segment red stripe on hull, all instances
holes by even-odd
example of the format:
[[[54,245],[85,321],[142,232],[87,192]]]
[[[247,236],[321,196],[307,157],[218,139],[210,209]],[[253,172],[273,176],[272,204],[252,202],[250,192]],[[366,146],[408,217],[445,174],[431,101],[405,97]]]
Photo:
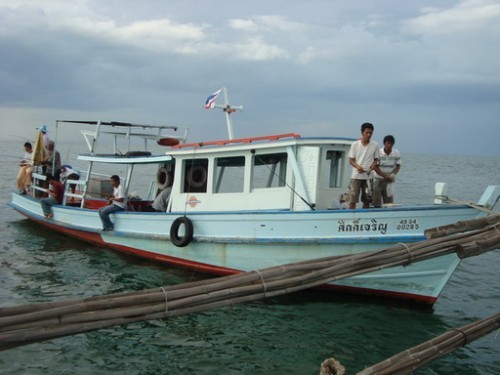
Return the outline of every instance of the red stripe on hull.
[[[407,302],[412,303],[431,306],[437,301],[437,297],[426,296],[408,293],[397,292],[365,288],[344,286],[330,284],[326,284],[318,287],[318,289],[331,291],[340,293],[351,294],[363,295],[373,297],[378,297],[391,299],[395,299]]]

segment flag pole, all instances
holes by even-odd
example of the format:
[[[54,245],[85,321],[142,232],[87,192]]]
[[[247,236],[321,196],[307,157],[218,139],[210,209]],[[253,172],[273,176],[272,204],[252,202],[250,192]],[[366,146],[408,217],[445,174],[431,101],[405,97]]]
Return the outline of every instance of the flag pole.
[[[228,101],[228,96],[227,89],[228,88],[224,87],[222,88],[224,95],[224,108],[223,110],[225,113],[229,139],[232,140],[233,138],[233,134],[232,123],[230,115],[233,112],[229,112],[231,108]]]
[[[209,109],[210,108],[221,108],[225,112],[227,128],[228,132],[228,136],[230,140],[234,139],[233,132],[231,117],[230,115],[238,110],[241,111],[243,110],[243,106],[239,105],[240,106],[230,106],[228,98],[228,91],[226,87],[222,87],[218,92],[213,94],[208,98],[206,103],[205,108]],[[222,105],[215,104],[215,100],[217,96],[221,91],[224,93],[224,104]],[[212,96],[215,95],[215,97]]]

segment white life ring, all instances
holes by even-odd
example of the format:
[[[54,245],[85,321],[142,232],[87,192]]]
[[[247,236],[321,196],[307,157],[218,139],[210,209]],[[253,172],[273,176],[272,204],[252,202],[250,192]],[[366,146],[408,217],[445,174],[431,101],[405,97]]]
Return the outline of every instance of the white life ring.
[[[168,172],[167,168],[163,167],[162,167],[158,169],[158,170],[156,178],[157,188],[163,191],[166,187],[170,186],[171,181],[170,180],[170,175]]]
[[[195,165],[190,168],[188,173],[187,180],[188,183],[191,187],[198,188],[202,187],[206,182],[207,180],[207,172],[205,167],[200,165]]]

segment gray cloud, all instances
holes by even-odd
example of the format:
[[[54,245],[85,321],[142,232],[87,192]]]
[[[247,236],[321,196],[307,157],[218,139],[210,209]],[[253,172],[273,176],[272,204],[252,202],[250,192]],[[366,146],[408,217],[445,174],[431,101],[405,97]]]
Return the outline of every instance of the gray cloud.
[[[392,132],[399,136],[401,149],[410,152],[428,152],[500,154],[500,148],[492,142],[473,147],[469,141],[479,128],[491,137],[500,136],[499,112],[500,76],[498,69],[500,58],[500,6],[492,0],[442,1],[437,9],[431,1],[413,2],[380,1],[359,3],[350,1],[286,1],[233,3],[219,0],[182,2],[149,0],[124,6],[122,1],[102,1],[27,0],[15,2],[0,0],[0,133],[4,138],[23,127],[31,129],[41,122],[50,122],[69,114],[106,120],[191,124],[193,137],[226,137],[222,114],[204,110],[202,104],[207,95],[223,86],[228,86],[233,104],[243,104],[246,110],[235,117],[236,135],[245,136],[294,131],[306,134],[356,136],[359,122],[373,121],[381,133]],[[422,137],[424,131],[433,136]]]

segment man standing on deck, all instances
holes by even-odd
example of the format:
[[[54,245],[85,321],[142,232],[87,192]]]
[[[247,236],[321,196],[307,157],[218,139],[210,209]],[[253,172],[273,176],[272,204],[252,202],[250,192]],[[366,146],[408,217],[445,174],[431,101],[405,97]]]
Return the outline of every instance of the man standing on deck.
[[[108,205],[100,208],[99,211],[99,215],[103,224],[103,231],[111,231],[115,228],[109,217],[113,213],[126,210],[125,194],[123,187],[120,183],[120,179],[118,175],[113,175],[110,179],[111,184],[113,188],[113,195],[109,197]]]
[[[361,199],[363,203],[363,208],[369,208],[370,202],[367,193],[368,180],[370,179],[370,172],[374,169],[377,173],[381,172],[378,166],[379,160],[379,148],[377,143],[371,140],[374,130],[374,126],[370,123],[363,123],[361,126],[361,138],[353,143],[349,151],[349,158],[350,164],[353,168],[352,174],[351,176],[349,209],[355,209],[361,192]]]
[[[373,205],[376,207],[381,207],[382,203],[393,203],[393,185],[395,181],[395,176],[400,171],[401,159],[399,151],[393,147],[395,143],[395,138],[391,135],[385,136],[383,141],[384,147],[380,149],[380,163],[379,167],[383,174],[375,173],[373,187]]]
[[[40,131],[42,139],[42,143],[45,157],[47,157],[49,150],[49,144],[50,140],[48,134],[48,129],[47,125],[43,124],[36,128]]]
[[[43,161],[42,164],[46,170],[47,174],[53,174],[58,180],[60,175],[61,167],[61,159],[60,154],[55,148],[55,142],[50,140],[48,144],[48,152],[46,160]]]

